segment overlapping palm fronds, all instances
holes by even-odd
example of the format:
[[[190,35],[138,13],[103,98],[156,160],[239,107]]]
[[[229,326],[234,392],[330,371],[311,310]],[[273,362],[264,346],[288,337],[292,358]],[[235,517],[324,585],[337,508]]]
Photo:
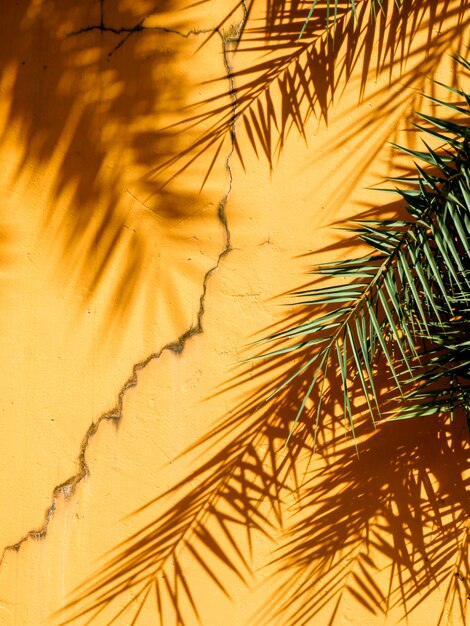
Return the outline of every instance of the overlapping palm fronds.
[[[285,384],[289,384],[295,377],[309,375],[309,385],[298,412],[297,421],[314,389],[335,371],[343,388],[343,410],[353,435],[355,431],[354,388],[364,396],[372,419],[389,415],[401,418],[460,410],[470,415],[470,158],[468,116],[470,112],[470,96],[462,90],[448,87],[456,102],[450,103],[431,98],[436,103],[452,112],[452,120],[421,114],[417,128],[445,144],[445,148],[433,149],[427,145],[424,151],[406,151],[417,160],[415,178],[394,179],[406,204],[407,216],[401,219],[360,221],[351,228],[361,241],[373,249],[364,256],[321,265],[315,272],[334,279],[334,285],[302,291],[296,294],[303,305],[312,307],[313,317],[306,323],[274,335],[270,339],[289,343],[269,353],[301,355],[304,361]],[[398,389],[393,398],[381,403],[380,393],[385,387]],[[462,56],[455,59],[468,72],[470,65]],[[317,405],[317,421],[321,413],[323,399],[319,393]]]

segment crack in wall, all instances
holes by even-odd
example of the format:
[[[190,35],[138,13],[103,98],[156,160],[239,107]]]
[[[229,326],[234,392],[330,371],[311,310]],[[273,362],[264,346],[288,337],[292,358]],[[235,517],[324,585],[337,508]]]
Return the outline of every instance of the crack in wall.
[[[149,15],[143,17],[133,26],[119,28],[106,25],[104,21],[104,0],[100,0],[100,23],[88,26],[69,32],[65,37],[77,36],[88,32],[99,31],[102,33],[107,32],[119,35],[123,34],[125,35],[108,54],[108,58],[112,56],[133,34],[145,31],[155,31],[174,34],[184,38],[189,38],[190,36],[204,34],[213,34],[214,29],[200,29],[194,28],[184,32],[166,27],[157,25],[153,26],[148,26],[144,24]]]
[[[145,31],[154,31],[167,33],[177,35],[181,37],[186,38],[203,34],[209,34],[213,33],[213,29],[191,29],[185,32],[162,26],[147,26],[144,24],[146,16],[140,22],[133,26],[129,27],[123,27],[117,28],[105,25],[102,21],[100,24],[87,26],[77,30],[67,33],[66,37],[71,37],[94,31],[107,32],[119,35],[123,34],[125,35],[121,40],[108,54],[108,58],[112,56],[133,34]]]
[[[90,443],[103,421],[119,423],[123,415],[123,406],[126,393],[138,385],[138,374],[152,362],[159,359],[167,351],[179,356],[183,351],[188,340],[192,337],[203,333],[203,318],[205,310],[205,301],[209,281],[212,275],[219,267],[223,259],[231,251],[231,236],[226,214],[226,208],[233,184],[233,177],[230,162],[235,149],[238,102],[233,71],[229,56],[240,40],[248,15],[248,11],[244,0],[242,0],[243,17],[236,27],[235,33],[225,35],[217,29],[222,41],[223,60],[229,87],[228,94],[232,102],[232,112],[230,124],[231,146],[225,161],[225,166],[228,176],[228,188],[218,205],[218,218],[223,230],[225,242],[215,264],[204,274],[196,322],[177,339],[166,344],[157,352],[152,353],[143,360],[134,365],[130,376],[120,389],[115,407],[101,415],[96,421],[91,424],[82,440],[78,457],[78,472],[53,489],[51,503],[46,512],[41,526],[26,533],[16,543],[5,546],[0,559],[0,566],[2,565],[8,552],[19,551],[22,545],[30,539],[40,540],[46,536],[50,522],[56,510],[59,499],[62,495],[66,499],[74,493],[75,489],[90,473],[86,460],[86,454]],[[101,15],[101,24],[70,34],[76,34],[90,30],[115,30],[105,27]],[[186,37],[207,32],[202,30],[176,34]],[[175,32],[164,28],[154,27],[153,29]]]
[[[187,38],[192,35],[196,35],[212,33],[214,29],[199,29],[195,28],[184,32],[166,27],[162,26],[148,26],[144,25],[145,17],[140,22],[133,26],[127,27],[121,27],[117,28],[100,23],[101,24],[92,25],[67,33],[66,37],[70,37],[93,31],[109,32],[115,34],[132,34],[144,31],[159,31],[177,35],[184,38]]]

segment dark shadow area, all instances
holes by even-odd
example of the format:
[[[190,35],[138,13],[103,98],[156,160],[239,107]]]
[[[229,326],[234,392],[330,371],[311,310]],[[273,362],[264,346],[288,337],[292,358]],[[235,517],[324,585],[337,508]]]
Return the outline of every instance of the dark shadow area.
[[[194,54],[205,34],[190,33],[190,18],[181,3],[165,0],[149,11],[147,2],[127,3],[127,10],[108,0],[85,0],[69,3],[47,0],[39,5],[29,0],[6,2],[2,12],[0,55],[0,75],[11,77],[9,111],[1,134],[4,142],[13,137],[23,149],[11,185],[32,190],[31,195],[45,207],[43,222],[44,243],[55,258],[59,282],[78,285],[78,291],[90,299],[99,291],[107,294],[111,322],[120,324],[146,289],[150,267],[161,264],[154,273],[162,286],[169,282],[165,269],[180,260],[186,273],[200,284],[207,269],[186,264],[187,257],[196,256],[195,234],[214,258],[220,250],[221,231],[217,207],[230,185],[224,163],[231,146],[229,141],[213,164],[219,181],[207,181],[207,193],[199,193],[203,172],[189,167],[185,181],[165,186],[167,180],[148,171],[173,158],[195,140],[190,134],[169,137],[161,127],[178,118],[176,112],[187,106],[189,94],[203,79],[177,73],[178,63]],[[219,56],[218,76],[224,72],[221,38],[210,44],[207,54]],[[175,285],[161,299],[175,299]],[[149,307],[155,307],[155,296],[149,295]],[[202,159],[202,171],[209,166]]]

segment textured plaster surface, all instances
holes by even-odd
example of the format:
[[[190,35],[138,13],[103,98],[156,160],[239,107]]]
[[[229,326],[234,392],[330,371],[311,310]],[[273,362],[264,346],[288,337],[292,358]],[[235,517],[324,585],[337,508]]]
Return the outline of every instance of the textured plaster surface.
[[[193,444],[233,415],[238,405],[270,380],[270,372],[241,378],[252,366],[236,366],[249,342],[280,326],[284,313],[282,295],[299,287],[311,265],[332,256],[326,248],[339,238],[330,226],[381,200],[378,193],[365,190],[400,167],[386,141],[414,142],[402,132],[416,92],[424,87],[422,71],[407,79],[406,69],[426,66],[427,52],[418,37],[405,67],[396,67],[392,89],[388,72],[381,73],[358,105],[361,72],[359,64],[331,108],[328,121],[313,117],[305,124],[304,137],[292,128],[273,167],[261,152],[256,156],[244,124],[235,120],[238,108],[236,73],[264,56],[257,50],[236,48],[246,17],[246,6],[216,1],[182,11],[168,2],[158,12],[147,2],[88,2],[66,9],[54,2],[18,3],[7,8],[2,39],[3,72],[0,87],[2,215],[2,377],[1,498],[6,504],[1,526],[0,625],[65,624],[64,605],[76,597],[77,587],[96,578],[114,549],[178,502],[178,493],[168,491],[181,480],[184,494],[196,489],[206,478],[189,474],[223,446],[223,436],[198,449]],[[190,558],[181,557],[204,625],[256,624],[271,594],[289,593],[289,572],[279,572],[271,561],[289,538],[285,528],[274,520],[270,538],[258,533],[249,552],[249,574],[244,582],[209,551],[209,569],[230,588],[226,596]],[[375,560],[378,597],[386,597],[394,559],[359,533],[350,556],[341,564],[343,585],[354,590],[339,603],[327,602],[306,624],[395,624],[405,612],[399,601],[371,609],[361,594],[359,555]],[[449,603],[447,589],[464,569],[461,551],[464,524],[459,516],[449,537],[445,574],[409,617],[409,624],[437,624],[443,607],[447,623],[463,624],[462,612]],[[219,146],[191,163],[191,147],[202,131],[211,132],[210,116],[172,136],[166,130],[188,120],[188,105],[221,94],[230,122]],[[133,613],[118,613],[135,592],[129,587],[91,623],[131,624]],[[136,619],[138,624],[156,624],[157,600],[151,596]],[[318,457],[307,467],[302,460],[299,467],[317,477],[329,470],[326,458]],[[430,475],[436,491],[452,480],[453,467],[443,468],[440,476]],[[452,15],[443,29],[441,57],[451,49]],[[450,64],[443,57],[432,69],[441,80],[450,75]],[[198,623],[183,593],[181,610],[187,624]],[[160,611],[169,625],[178,622],[168,598]],[[363,497],[371,501],[367,464],[362,464]],[[169,553],[162,577],[180,560],[178,551]],[[287,518],[301,516],[293,501],[286,501]],[[267,623],[290,624],[282,613],[273,613]],[[242,547],[247,542],[243,528],[232,531]],[[392,109],[383,114],[393,92],[401,95]],[[89,613],[72,619],[74,624],[87,624]],[[241,164],[233,147],[236,138],[244,158]],[[377,458],[387,453],[380,441],[375,450]],[[171,158],[188,150],[186,162]],[[448,510],[441,519],[448,521],[456,512]],[[158,167],[169,155],[169,166]],[[332,555],[332,566],[342,555]],[[320,587],[311,594],[328,593]]]

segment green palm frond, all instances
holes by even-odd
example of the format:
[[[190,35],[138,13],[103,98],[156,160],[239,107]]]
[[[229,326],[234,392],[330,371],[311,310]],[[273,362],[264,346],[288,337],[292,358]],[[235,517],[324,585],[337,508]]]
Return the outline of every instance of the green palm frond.
[[[470,129],[465,118],[470,114],[470,97],[464,92],[450,87],[451,93],[459,97],[459,103],[450,103],[431,98],[436,103],[452,111],[452,120],[420,114],[419,130],[445,142],[446,148],[434,150],[425,143],[425,151],[406,151],[416,159],[416,177],[393,180],[401,187],[396,189],[405,201],[407,214],[404,218],[391,220],[363,220],[355,223],[351,231],[373,250],[365,256],[323,264],[315,272],[333,280],[333,285],[301,291],[296,294],[302,305],[312,308],[313,314],[309,321],[271,336],[270,340],[281,342],[281,348],[270,351],[270,355],[283,354],[302,355],[302,363],[279,389],[300,376],[309,376],[309,383],[295,421],[297,423],[309,397],[315,390],[319,381],[338,375],[342,387],[343,411],[354,436],[355,432],[354,390],[365,397],[368,412],[373,419],[392,415],[398,419],[462,409],[470,414],[470,183]],[[397,389],[394,399],[381,402],[380,396],[383,387]],[[468,62],[457,56],[455,60],[468,71]],[[317,416],[321,412],[322,398],[320,393],[317,400]]]

